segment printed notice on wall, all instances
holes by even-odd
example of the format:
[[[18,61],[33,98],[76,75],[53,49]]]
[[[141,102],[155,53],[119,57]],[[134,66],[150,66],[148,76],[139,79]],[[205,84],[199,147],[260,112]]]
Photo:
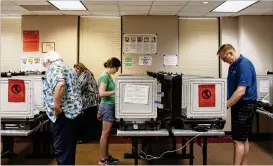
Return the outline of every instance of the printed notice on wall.
[[[259,92],[266,93],[270,92],[269,91],[269,81],[267,80],[263,80],[259,81]]]
[[[124,67],[128,68],[132,68],[133,66],[133,57],[131,56],[125,56],[124,61]]]
[[[39,51],[39,31],[37,30],[27,30],[23,31],[23,51],[26,52],[35,52]]]
[[[167,66],[174,66],[178,65],[178,59],[177,55],[164,55],[164,65]]]
[[[137,85],[127,84],[125,85],[125,89],[124,102],[126,103],[143,104],[148,104],[149,90],[149,86],[143,86]]]
[[[132,34],[125,34],[123,37],[123,43],[124,41],[123,49],[123,53],[144,54],[156,54],[157,52],[157,35],[155,34],[142,35]]]
[[[43,62],[43,58],[40,56],[36,56],[22,55],[21,58],[21,71],[40,71],[40,72],[44,71]]]
[[[139,56],[139,65],[142,66],[152,66],[152,56]]]

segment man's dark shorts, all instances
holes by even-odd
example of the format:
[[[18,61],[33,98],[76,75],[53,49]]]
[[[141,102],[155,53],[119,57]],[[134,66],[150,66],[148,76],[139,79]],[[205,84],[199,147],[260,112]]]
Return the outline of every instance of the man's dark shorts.
[[[245,142],[248,138],[251,133],[252,128],[252,124],[253,118],[255,114],[256,110],[256,103],[255,101],[252,101],[248,102],[239,102],[231,108],[231,112],[232,128],[232,139],[235,141],[240,141]]]

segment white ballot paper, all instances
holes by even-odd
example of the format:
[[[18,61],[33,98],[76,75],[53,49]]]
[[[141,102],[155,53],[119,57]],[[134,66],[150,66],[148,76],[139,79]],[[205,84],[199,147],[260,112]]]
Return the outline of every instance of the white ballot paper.
[[[261,92],[268,93],[269,91],[269,81],[267,80],[261,80],[259,86],[260,84],[259,91]]]
[[[142,104],[148,104],[149,90],[149,86],[134,85],[126,84],[125,87],[124,103],[125,102],[129,103]]]

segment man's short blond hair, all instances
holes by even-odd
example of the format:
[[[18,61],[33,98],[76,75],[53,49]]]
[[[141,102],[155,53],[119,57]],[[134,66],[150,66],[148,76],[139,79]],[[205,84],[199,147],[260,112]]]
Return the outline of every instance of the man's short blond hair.
[[[218,49],[217,54],[218,55],[221,53],[225,53],[226,51],[231,49],[232,50],[236,51],[234,47],[230,44],[224,44]]]

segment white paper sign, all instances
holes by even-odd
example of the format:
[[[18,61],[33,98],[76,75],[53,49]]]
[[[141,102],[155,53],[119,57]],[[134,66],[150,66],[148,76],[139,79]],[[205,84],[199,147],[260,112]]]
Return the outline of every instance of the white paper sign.
[[[259,83],[260,87],[259,85],[259,91],[261,92],[268,93],[269,91],[269,80],[261,80]]]
[[[178,65],[178,59],[177,55],[165,55],[164,58],[164,65],[167,66],[174,66]]]
[[[24,55],[23,55],[21,57],[21,71],[40,71],[40,72],[45,70],[43,66],[43,57],[41,56]]]
[[[147,105],[148,104],[149,90],[149,86],[145,86],[135,85],[126,84],[125,86],[125,90],[124,101],[126,103],[145,104]]]
[[[142,65],[147,66],[152,66],[152,56],[139,56],[139,65],[144,66]]]

